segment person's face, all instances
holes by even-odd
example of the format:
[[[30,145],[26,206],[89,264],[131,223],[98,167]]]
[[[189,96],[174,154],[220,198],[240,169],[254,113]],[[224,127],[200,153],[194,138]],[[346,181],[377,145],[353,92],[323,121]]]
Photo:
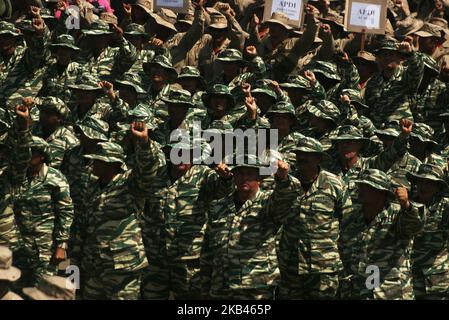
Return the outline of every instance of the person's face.
[[[359,141],[355,140],[339,140],[341,141],[337,141],[337,151],[340,157],[347,160],[352,159],[357,156],[358,156],[361,149],[362,145]]]
[[[158,65],[155,65],[151,68],[150,73],[150,79],[152,84],[157,87],[160,87],[166,84],[168,80],[168,76],[166,72],[162,67]]]
[[[276,113],[272,115],[272,129],[276,129],[279,131],[279,135],[281,136],[285,136],[289,134],[290,133],[293,122],[292,116],[288,114]]]
[[[236,168],[233,172],[235,185],[238,191],[248,193],[253,193],[258,191],[260,183],[260,178],[258,168],[253,168],[242,167]]]
[[[179,33],[183,33],[188,31],[189,30],[191,26],[187,23],[181,22],[177,22],[175,25],[175,26]]]
[[[111,172],[115,172],[118,168],[120,164],[121,163],[110,163],[106,162],[96,159],[94,159],[93,164],[93,174],[101,179],[105,178],[110,176]]]
[[[400,58],[399,54],[395,51],[389,50],[381,50],[376,58],[380,70],[390,70],[388,71],[394,70],[399,66],[401,61]]]
[[[215,42],[219,43],[223,41],[227,38],[227,33],[228,35],[227,29],[211,29],[210,32],[212,38]]]
[[[141,25],[145,25],[149,17],[149,16],[144,9],[143,10],[140,6],[134,5],[132,7],[132,20],[133,22]]]
[[[172,163],[173,167],[178,174],[182,176],[183,175],[189,170],[191,169],[193,165],[189,163],[182,163],[180,164],[173,164]]]
[[[130,35],[124,35],[125,39],[131,43],[132,45],[138,49],[141,49],[144,42],[144,40],[142,36]]]
[[[7,55],[11,55],[14,53],[16,46],[16,40],[14,36],[10,35],[1,35],[0,38],[0,49],[1,53]]]
[[[169,103],[168,106],[168,113],[170,118],[176,121],[180,121],[184,120],[186,116],[188,111],[188,107],[184,106],[185,105],[175,104]]]
[[[316,115],[311,114],[310,113],[309,124],[313,131],[319,134],[322,134],[327,132],[331,129],[332,123],[330,120],[325,119],[314,116]]]
[[[225,115],[228,107],[228,100],[225,96],[219,95],[215,95],[210,98],[210,107],[212,110],[215,116],[220,117]]]
[[[90,47],[95,50],[101,50],[109,46],[109,44],[111,37],[108,35],[88,35],[86,39],[87,42]]]
[[[261,93],[254,93],[252,94],[255,99],[257,103],[257,105],[263,114],[265,114],[272,105],[274,101],[273,100],[271,97],[265,94]]]
[[[418,157],[426,153],[428,149],[428,144],[425,142],[423,142],[416,137],[410,137],[410,153],[413,155]]]
[[[95,151],[97,144],[101,141],[97,140],[93,140],[84,135],[80,130],[77,135],[81,145],[85,152],[85,154],[89,154],[95,152]]]
[[[49,110],[45,109],[41,110],[39,115],[40,119],[40,123],[44,129],[55,129],[60,126],[62,125],[62,119],[61,115],[57,112],[53,110]]]
[[[418,202],[425,204],[429,204],[432,200],[435,195],[440,191],[441,186],[437,183],[427,179],[417,179],[416,183]]]
[[[75,90],[75,94],[76,100],[79,105],[86,106],[92,106],[95,102],[97,98],[97,93],[96,91],[82,90]]]
[[[296,107],[301,106],[299,105],[303,104],[304,98],[307,93],[305,90],[299,89],[295,89],[291,88],[286,90],[289,98],[290,98],[292,104]]]
[[[394,137],[386,135],[378,135],[378,137],[381,141],[383,143],[384,149],[390,147],[395,139]]]
[[[419,51],[427,54],[432,55],[437,48],[439,44],[438,38],[432,37],[419,37],[418,41],[419,47]]]
[[[317,173],[319,169],[319,164],[321,161],[321,156],[320,154],[304,152],[297,152],[296,155],[296,166],[298,170],[300,181],[305,175],[309,175],[313,173]]]
[[[440,80],[441,80],[446,83],[449,83],[449,66],[444,65],[441,67],[440,74]]]
[[[362,205],[367,206],[372,204],[377,205],[380,203],[385,203],[385,202],[387,198],[387,191],[380,190],[372,187],[366,184],[359,184],[358,187],[358,200]]]
[[[222,66],[224,74],[228,76],[234,77],[238,74],[240,73],[241,65],[239,62],[224,62],[226,63],[222,63]]]
[[[269,32],[270,36],[276,39],[282,38],[286,36],[287,32],[287,31],[283,26],[276,24],[271,23],[270,25],[269,23]]]
[[[355,62],[355,64],[361,78],[362,79],[367,79],[369,78],[375,73],[376,69],[371,63],[363,62]]]
[[[178,80],[178,82],[184,90],[186,90],[193,94],[198,90],[198,82],[196,78],[182,78]]]
[[[137,94],[135,90],[130,86],[124,85],[120,86],[119,87],[119,94],[120,98],[131,106],[133,106],[136,104],[137,100]]]
[[[29,163],[30,168],[36,168],[40,166],[44,163],[45,159],[44,155],[39,151],[37,150],[32,150],[32,155],[31,159]]]
[[[72,54],[72,50],[68,48],[59,47],[56,51],[56,58],[58,62],[59,65],[67,65],[71,62]]]

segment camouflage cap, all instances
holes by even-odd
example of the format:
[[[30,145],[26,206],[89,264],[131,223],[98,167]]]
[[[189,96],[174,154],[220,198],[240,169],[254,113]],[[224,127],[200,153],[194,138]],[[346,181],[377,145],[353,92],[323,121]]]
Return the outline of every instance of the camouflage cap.
[[[426,54],[421,55],[421,56],[424,63],[424,66],[428,69],[433,72],[434,76],[436,76],[440,73],[440,69],[435,59],[434,59],[430,56]]]
[[[63,119],[66,119],[70,111],[66,105],[65,102],[60,99],[60,98],[48,96],[49,97],[43,97],[40,102],[37,106],[40,110],[50,110],[55,111],[60,114]]]
[[[34,300],[75,300],[75,287],[69,289],[67,283],[72,283],[65,278],[58,276],[54,276],[44,275],[38,283],[36,287],[31,287],[23,288],[22,290],[24,294]]]
[[[177,80],[191,78],[197,79],[201,90],[205,90],[207,86],[205,81],[203,77],[202,77],[198,68],[191,66],[185,66],[180,70],[180,74],[178,76]]]
[[[288,30],[292,30],[294,28],[293,27],[289,25],[290,21],[289,16],[288,18],[287,14],[280,12],[273,12],[270,19],[267,20],[262,23],[267,24],[276,24],[281,26]]]
[[[282,83],[280,85],[281,88],[290,89],[300,89],[308,91],[312,91],[312,88],[309,81],[304,77],[300,75],[298,75],[288,79],[288,82]]]
[[[228,86],[221,84],[215,84],[208,88],[205,94],[202,95],[202,100],[206,107],[209,107],[210,98],[213,96],[225,96],[228,100],[230,104],[229,108],[233,108],[235,101],[234,97],[231,92]]]
[[[376,169],[366,169],[361,172],[358,179],[353,182],[359,184],[364,184],[372,187],[379,190],[386,191],[393,195],[393,189],[391,183],[391,178],[384,172],[380,170]]]
[[[85,118],[80,122],[75,125],[75,130],[79,130],[88,138],[92,140],[108,141],[108,137],[109,127],[108,123],[96,117],[89,116]]]
[[[382,41],[381,41],[378,47],[376,48],[375,53],[378,54],[382,51],[398,51],[399,49],[399,44],[397,40],[390,39],[386,39]]]
[[[6,109],[2,108],[0,108],[0,133],[4,133],[3,132],[8,130],[11,126],[10,119],[10,114]]]
[[[407,174],[407,178],[411,183],[415,183],[417,179],[424,179],[434,181],[441,184],[444,188],[448,188],[448,185],[445,180],[445,175],[446,177],[444,170],[439,166],[432,164],[424,163],[420,165],[417,173],[408,172]]]
[[[109,24],[106,22],[98,19],[94,21],[90,24],[90,28],[86,30],[86,29],[82,30],[82,32],[86,35],[95,35],[93,36],[102,35],[111,35],[112,33],[109,28]]]
[[[359,108],[368,109],[370,108],[365,104],[363,103],[363,99],[361,95],[360,91],[352,89],[344,89],[341,91],[341,95],[347,95],[350,99],[352,104]]]
[[[328,13],[327,15],[319,19],[322,21],[326,23],[328,23],[334,26],[336,26],[342,29],[344,29],[344,20],[343,16],[331,13]]]
[[[315,153],[324,153],[323,147],[319,141],[313,138],[308,137],[304,137],[299,140],[297,144],[292,150],[293,152],[298,153],[296,152]]]
[[[153,115],[148,107],[144,104],[139,104],[134,108],[128,111],[127,122],[131,123],[135,121],[139,121],[144,122],[149,130],[152,130],[156,128],[156,124],[153,120]],[[128,126],[126,130],[130,130],[130,126]]]
[[[415,33],[423,27],[424,23],[421,19],[416,19],[412,17],[407,17],[406,19],[397,22],[396,29],[394,33],[395,37],[399,39],[403,39],[407,36]]]
[[[177,19],[177,14],[173,11],[167,8],[160,8],[158,12],[158,14],[160,17],[174,25],[176,23]]]
[[[163,8],[162,10],[161,8],[157,14],[151,13],[150,16],[154,19],[155,23],[167,29],[172,33],[176,33],[178,32],[174,24],[176,21],[176,14],[174,14],[171,10]],[[174,15],[174,20],[173,17],[173,13]]]
[[[152,67],[156,65],[160,66],[161,67],[167,72],[168,76],[169,82],[171,82],[175,81],[178,76],[178,74],[175,68],[174,69],[172,63],[169,58],[163,55],[157,55],[150,61],[146,61],[143,63],[143,67],[145,71],[145,73],[150,73]]]
[[[421,37],[430,37],[443,38],[445,34],[443,28],[437,25],[431,24],[427,22],[426,22],[419,31],[415,33],[417,35]]]
[[[319,118],[330,120],[337,124],[341,116],[341,112],[340,111],[335,104],[330,101],[326,100],[322,100],[314,104],[308,104],[307,109],[310,113]]]
[[[446,112],[439,114],[439,117],[445,118],[449,117],[449,112]]]
[[[4,246],[0,246],[0,280],[3,280],[13,282],[19,279],[21,275],[21,271],[17,268],[12,265],[13,261],[13,257],[12,252],[8,247]]]
[[[180,89],[171,89],[168,94],[168,95],[163,97],[162,100],[166,103],[175,104],[185,106],[189,108],[194,106],[190,92],[186,90]]]
[[[102,91],[102,89],[99,84],[100,80],[100,79],[89,73],[85,72],[77,79],[76,84],[72,85],[69,85],[68,88],[77,90],[90,91]]]
[[[41,8],[40,11],[40,15],[42,19],[56,19],[55,15],[54,15],[53,11],[48,8]]]
[[[306,69],[312,71],[312,72],[321,74],[327,78],[330,79],[337,81],[341,81],[336,64],[335,64],[331,62],[318,60],[306,66]]]
[[[411,136],[417,138],[421,141],[426,143],[430,143],[434,145],[438,145],[438,143],[433,140],[434,130],[428,125],[424,123],[415,123],[414,122],[412,131]]]
[[[6,21],[0,21],[0,36],[3,35],[11,35],[15,37],[21,36],[20,30],[15,27],[15,25]]]
[[[210,14],[210,23],[206,30],[206,31],[210,31],[210,29],[227,29],[228,27],[228,23],[226,17],[222,14],[218,12],[213,12],[215,13]]]
[[[216,60],[218,61],[225,62],[237,62],[244,63],[243,55],[242,54],[240,50],[234,49],[225,49],[227,50],[223,50],[218,56]]]
[[[105,162],[112,163],[118,162],[123,164],[125,161],[125,157],[124,152],[121,146],[113,142],[108,141],[106,142],[101,142],[97,144],[97,150],[95,154],[84,155],[84,157],[89,159],[98,160]]]
[[[57,37],[54,42],[49,46],[51,49],[55,49],[61,47],[70,49],[76,51],[80,51],[80,48],[77,47],[75,43],[75,39],[71,35],[67,34],[62,34]]]
[[[145,31],[145,27],[142,25],[134,23],[131,23],[126,27],[124,31],[124,35],[133,36],[138,36],[147,37],[148,35],[149,34]]]
[[[19,28],[22,32],[22,33],[26,32],[31,33],[35,33],[35,29],[34,29],[32,20],[26,19],[23,20],[16,23],[17,28]]]
[[[189,13],[185,14],[178,14],[178,18],[176,23],[185,23],[191,26],[193,24],[194,16],[193,14]]]
[[[387,123],[382,124],[382,126],[378,129],[375,130],[375,132],[379,137],[379,135],[383,136],[398,137],[400,134],[399,126],[399,122],[398,120],[394,120]]]
[[[263,167],[267,167],[268,165],[262,162],[257,155],[249,154],[234,154],[227,157],[225,158],[224,162],[227,164],[231,171],[233,171],[239,168],[252,168],[259,169]]]
[[[357,140],[366,142],[368,139],[364,137],[361,130],[354,126],[350,125],[345,125],[338,127],[336,131],[330,136],[330,140],[332,141],[345,140]]]
[[[280,101],[271,106],[267,112],[266,113],[266,117],[270,117],[274,114],[288,114],[295,118],[295,114],[296,115],[294,106],[291,103],[283,101]]]
[[[367,51],[359,51],[356,56],[352,57],[352,59],[355,64],[358,63],[368,63],[377,68],[377,66],[376,57],[371,53]]]
[[[223,134],[232,133],[234,129],[230,122],[229,122],[225,120],[214,120],[209,126],[209,128],[205,130],[205,132],[212,133]]]
[[[48,143],[44,140],[41,138],[36,136],[32,136],[32,139],[28,145],[31,149],[40,152],[44,157],[44,161],[47,165],[51,162],[52,158],[51,159],[50,147]]]
[[[136,73],[131,72],[128,72],[124,73],[121,79],[115,81],[116,84],[124,86],[129,86],[133,88],[136,92],[138,94],[144,94],[148,93],[138,84],[142,83],[142,81],[141,77]]]

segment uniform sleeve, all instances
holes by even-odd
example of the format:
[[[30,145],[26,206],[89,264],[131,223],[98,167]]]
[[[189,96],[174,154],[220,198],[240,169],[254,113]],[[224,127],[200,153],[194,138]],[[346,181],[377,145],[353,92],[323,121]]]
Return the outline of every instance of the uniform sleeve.
[[[422,230],[424,225],[425,219],[426,209],[424,205],[416,203],[411,202],[411,205],[409,209],[402,209],[399,213],[398,218],[396,224],[396,231],[399,236],[403,239],[409,239],[411,238]]]
[[[194,19],[192,25],[189,29],[184,35],[176,46],[173,46],[170,50],[172,58],[173,64],[175,64],[185,59],[186,55],[201,38],[204,32],[204,26],[205,20],[203,10],[199,9],[200,10],[195,10]]]
[[[407,150],[408,140],[408,136],[404,136],[401,132],[401,135],[395,139],[393,143],[387,148],[383,150],[380,154],[369,159],[369,167],[375,169],[386,171],[398,160],[404,155]]]
[[[133,65],[137,60],[137,52],[135,47],[129,42],[124,38],[121,43],[118,51],[114,59],[114,69],[113,74],[122,74],[128,71]]]
[[[233,192],[233,184],[232,179],[227,179],[221,178],[213,169],[208,169],[206,175],[200,194],[200,196],[205,198],[207,202],[208,201],[219,199],[224,197]]]
[[[409,63],[404,75],[403,81],[408,93],[412,94],[416,93],[420,85],[424,72],[424,64],[422,56],[422,53],[413,52],[409,60],[408,61]]]
[[[299,180],[294,177],[289,175],[287,180],[281,181],[275,179],[275,183],[274,190],[269,200],[268,205],[268,211],[270,216],[274,223],[278,226],[282,225],[289,213],[291,212],[293,204],[296,199],[301,196],[302,190]]]
[[[239,49],[237,50],[243,51],[244,44],[247,36],[247,33],[242,29],[240,25],[235,18],[227,14],[226,13],[227,22],[228,20],[229,37],[230,41],[229,48]]]
[[[11,152],[6,152],[5,155],[9,164],[9,171],[11,183],[16,184],[20,183],[25,177],[29,162],[31,159],[31,149],[27,146],[31,141],[32,138],[30,130],[23,131],[19,131],[13,128],[8,134],[8,136],[5,142],[7,150]]]
[[[57,186],[53,189],[52,199],[55,212],[54,240],[58,246],[62,244],[67,242],[69,238],[70,229],[73,221],[74,211],[72,200],[70,194],[69,185],[65,177],[61,173]]]
[[[165,159],[159,155],[161,155],[160,148],[156,142],[150,140],[147,144],[136,146],[136,164],[132,171],[128,181],[129,185],[129,189],[131,193],[138,197],[146,197],[151,190],[153,180],[156,176],[159,168],[165,165]]]
[[[49,38],[49,32],[46,26],[42,35],[33,36],[27,44],[28,45],[25,51],[25,62],[27,67],[29,71],[34,72],[38,68],[39,68],[42,63],[47,55],[46,52],[46,44]]]

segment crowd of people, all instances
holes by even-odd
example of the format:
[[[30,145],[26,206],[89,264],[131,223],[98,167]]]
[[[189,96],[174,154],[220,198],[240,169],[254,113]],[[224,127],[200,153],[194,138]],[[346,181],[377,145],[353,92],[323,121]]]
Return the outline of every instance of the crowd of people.
[[[265,0],[191,0],[187,13],[176,13],[166,8],[156,9],[152,0],[117,1],[95,0],[0,0],[0,299],[449,299],[449,28],[449,2],[445,0],[389,0],[385,35],[350,33],[344,27],[345,0],[310,0],[304,6],[304,25],[296,27],[285,13],[274,11],[269,19],[264,19]],[[277,132],[263,144],[248,140],[243,150],[228,148],[226,141],[237,140],[237,132]],[[198,144],[192,137],[197,125],[213,139],[202,136]],[[270,159],[276,170],[263,175]]]

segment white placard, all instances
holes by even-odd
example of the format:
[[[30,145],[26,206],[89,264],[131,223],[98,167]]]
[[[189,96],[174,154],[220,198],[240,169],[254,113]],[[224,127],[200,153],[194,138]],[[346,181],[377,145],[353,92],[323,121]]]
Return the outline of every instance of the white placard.
[[[348,31],[381,34],[385,33],[386,18],[387,4],[387,0],[346,0],[345,29]]]
[[[161,8],[166,8],[178,13],[188,13],[190,2],[189,0],[155,0],[155,3],[154,8],[157,10]]]
[[[264,20],[269,20],[272,14],[275,12],[283,13],[288,16],[289,20],[290,20],[288,24],[294,27],[299,27],[302,25],[304,14],[304,7],[307,0],[266,0],[265,5],[264,16]]]

